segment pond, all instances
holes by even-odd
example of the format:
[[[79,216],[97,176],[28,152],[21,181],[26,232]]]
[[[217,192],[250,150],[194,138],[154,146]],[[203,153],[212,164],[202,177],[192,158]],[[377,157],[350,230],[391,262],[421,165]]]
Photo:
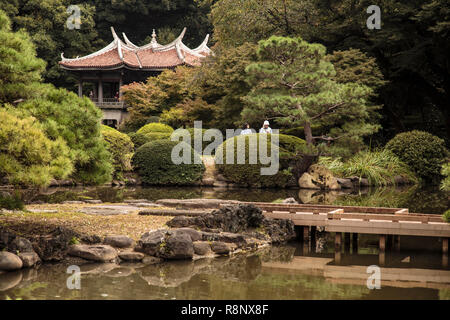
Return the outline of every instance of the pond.
[[[45,264],[33,269],[0,274],[0,300],[7,299],[365,299],[450,299],[450,269],[442,265],[441,246],[437,238],[402,237],[402,251],[388,254],[381,274],[382,284],[381,289],[369,289],[366,282],[369,275],[366,271],[368,266],[378,265],[378,239],[376,235],[360,235],[357,252],[344,252],[339,266],[334,263],[333,234],[322,234],[313,247],[306,248],[302,243],[296,243],[264,249],[255,253],[221,258],[171,262],[147,266],[139,264],[130,265],[94,264],[81,265],[81,290],[67,289],[67,264]],[[51,188],[37,192],[26,190],[22,191],[27,203],[39,201],[53,203],[71,200],[99,199],[105,202],[120,202],[126,199],[142,199],[155,200],[165,198],[212,198],[270,202],[291,197],[302,203],[314,203],[370,206],[405,207],[414,212],[441,214],[449,207],[449,195],[434,187],[381,188],[360,190],[352,192],[321,192],[306,190],[285,189],[279,190],[272,189],[256,190],[243,189],[144,187],[78,187],[74,188]],[[385,274],[388,280],[382,280]]]
[[[430,253],[424,254],[412,254],[407,262],[403,262],[395,257],[381,272],[381,289],[368,289],[366,267],[378,260],[376,254],[356,254],[346,261],[352,263],[338,266],[333,264],[332,254],[326,252],[319,254],[305,254],[295,245],[268,248],[250,254],[211,259],[201,259],[193,261],[177,261],[145,266],[136,265],[89,264],[81,266],[80,289],[69,289],[66,282],[71,275],[66,272],[68,264],[44,265],[36,269],[8,273],[0,275],[0,299],[168,299],[279,299],[283,300],[316,299],[421,299],[446,300],[450,299],[450,271],[438,270],[440,255]],[[418,281],[405,281],[393,267],[410,268],[412,280]],[[383,272],[390,274],[388,282],[383,282]],[[436,282],[435,272],[440,272],[440,282]],[[360,276],[355,276],[355,268],[360,268],[361,272]],[[361,248],[362,252],[371,248]]]
[[[387,207],[408,208],[413,212],[441,214],[450,207],[450,200],[449,193],[440,191],[438,187],[424,187],[414,186],[402,187],[370,188],[353,191],[330,191],[326,192],[313,190],[283,189],[232,189],[189,187],[102,187],[78,187],[50,188],[39,192],[23,190],[27,202],[39,201],[54,203],[71,200],[99,199],[105,202],[120,202],[126,199],[145,199],[153,201],[164,198],[186,199],[191,198],[207,198],[230,199],[246,201],[254,201],[271,202],[278,199],[292,197],[301,203],[309,203]]]

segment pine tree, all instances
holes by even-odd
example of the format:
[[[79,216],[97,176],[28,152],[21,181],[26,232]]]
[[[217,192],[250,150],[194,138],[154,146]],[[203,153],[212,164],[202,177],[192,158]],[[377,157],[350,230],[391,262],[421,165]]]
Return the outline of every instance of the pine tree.
[[[300,38],[293,38],[272,36],[270,39],[259,41],[258,62],[250,64],[247,68],[248,80],[254,88],[244,99],[248,104],[242,114],[245,119],[250,119],[256,115],[263,115],[268,119],[275,119],[278,124],[289,126],[303,126],[306,140],[309,145],[316,145],[323,141],[328,147],[340,140],[346,139],[348,143],[360,143],[362,136],[370,134],[377,130],[377,126],[366,122],[369,116],[367,106],[367,99],[373,91],[368,87],[357,83],[339,83],[332,79],[336,74],[334,67],[326,58],[326,48],[319,44],[310,44]],[[319,136],[313,136],[311,128],[312,125],[321,127],[324,132]]]

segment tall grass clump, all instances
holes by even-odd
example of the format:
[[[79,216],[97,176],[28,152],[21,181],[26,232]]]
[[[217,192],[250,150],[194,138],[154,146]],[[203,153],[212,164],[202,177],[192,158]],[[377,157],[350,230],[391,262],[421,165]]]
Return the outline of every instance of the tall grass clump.
[[[444,179],[442,180],[440,188],[445,191],[450,191],[450,163],[443,164],[441,172],[444,177]]]
[[[362,151],[358,153],[344,162],[340,158],[334,159],[323,157],[320,159],[319,163],[331,170],[335,175],[343,177],[356,176],[363,178],[367,178],[371,185],[379,186],[383,186],[395,184],[395,176],[401,176],[413,182],[417,182],[417,179],[410,169],[394,154],[390,151],[385,149],[372,151]]]

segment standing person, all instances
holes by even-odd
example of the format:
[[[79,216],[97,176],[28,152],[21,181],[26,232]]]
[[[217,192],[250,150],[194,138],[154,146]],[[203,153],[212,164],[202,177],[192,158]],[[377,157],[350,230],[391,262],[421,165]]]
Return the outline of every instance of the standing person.
[[[250,125],[247,123],[245,123],[242,129],[240,134],[243,135],[248,134],[252,134],[252,130],[250,129]]]
[[[272,129],[269,126],[269,121],[265,120],[263,124],[263,126],[260,130],[259,133],[263,133],[270,134],[272,133]]]

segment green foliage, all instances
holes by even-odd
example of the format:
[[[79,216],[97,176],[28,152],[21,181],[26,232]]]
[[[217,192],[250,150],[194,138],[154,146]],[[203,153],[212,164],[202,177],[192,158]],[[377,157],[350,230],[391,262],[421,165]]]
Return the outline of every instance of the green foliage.
[[[390,150],[400,158],[404,163],[408,165],[415,174],[420,178],[426,181],[434,181],[440,178],[441,167],[448,155],[448,153],[443,140],[429,133],[416,130],[404,132],[397,135],[386,144],[386,148]]]
[[[190,146],[185,146],[190,150],[191,160],[191,164],[173,164],[171,157],[172,149],[179,143],[169,140],[157,140],[145,144],[137,149],[132,159],[133,166],[144,183],[150,185],[188,185],[193,184],[201,179],[204,171],[205,167],[199,156]],[[195,164],[198,160],[201,164]]]
[[[108,150],[111,154],[113,159],[114,172],[113,174],[113,178],[123,180],[123,172],[131,171],[131,160],[133,153],[134,149],[134,145],[129,136],[116,130],[116,129],[103,125],[102,124],[101,129],[102,135],[104,139],[108,144]]]
[[[19,111],[0,108],[0,178],[6,179],[10,184],[21,185],[45,186],[49,184],[52,179],[62,179],[68,177],[74,169],[66,142],[60,137],[56,137],[52,139],[47,136],[41,124],[34,118],[30,116],[25,116]]]
[[[0,208],[3,208],[9,210],[22,210],[25,208],[24,203],[21,197],[19,192],[15,192],[12,196],[10,195],[4,195],[0,193]]]
[[[163,132],[151,132],[144,134],[136,132],[137,133],[130,133],[129,135],[134,145],[135,149],[136,149],[145,144],[152,141],[163,140],[170,140],[171,133]]]
[[[135,131],[146,124],[150,117],[158,115],[162,112],[176,106],[190,96],[189,90],[192,86],[190,78],[194,69],[187,67],[178,67],[174,70],[166,70],[156,77],[149,77],[146,82],[136,82],[122,87],[123,98],[129,107],[129,117],[122,126],[128,131]]]
[[[217,170],[228,180],[241,186],[266,188],[271,187],[287,187],[293,176],[291,171],[285,164],[285,159],[294,155],[292,153],[277,146],[271,143],[272,139],[271,135],[261,134],[249,134],[236,136],[226,140],[217,148],[215,159]],[[267,157],[271,156],[273,152],[279,152],[280,166],[278,173],[274,175],[261,175],[261,168],[267,167],[271,164],[262,164],[259,155],[259,141],[260,137],[269,138],[267,142]],[[227,164],[227,143],[233,143],[233,154],[234,164]],[[244,157],[245,163],[237,165],[238,153]],[[257,164],[250,164],[250,154],[257,156]],[[295,141],[288,140],[285,145],[295,149]],[[245,154],[242,155],[242,151],[238,149],[240,144],[245,146]],[[249,143],[252,138],[255,143]],[[223,159],[220,165],[221,159]]]
[[[22,110],[27,115],[33,116],[42,123],[43,129],[46,134],[50,139],[55,139],[62,138],[70,149],[70,153],[74,164],[75,170],[72,177],[81,182],[89,184],[98,184],[110,181],[112,172],[111,155],[107,150],[106,143],[102,138],[100,130],[100,121],[102,114],[100,110],[86,97],[80,98],[74,94],[63,89],[56,89],[49,85],[42,85],[39,89],[39,95],[20,104],[18,108]]]
[[[450,223],[450,209],[446,211],[443,215],[443,220],[446,222]]]
[[[157,132],[166,133],[170,133],[170,134],[174,131],[173,128],[165,124],[161,123],[149,123],[142,127],[136,132],[140,134],[145,134]]]
[[[442,166],[441,174],[444,176],[444,179],[442,180],[440,188],[445,191],[450,191],[450,163],[447,163]]]
[[[244,98],[248,105],[242,112],[243,118],[250,119],[255,116],[275,119],[278,124],[289,126],[303,126],[307,143],[312,145],[322,143],[327,147],[339,147],[338,142],[345,140],[347,146],[362,146],[362,137],[371,134],[377,130],[378,126],[367,123],[368,115],[366,98],[372,91],[366,86],[353,83],[338,83],[331,78],[336,74],[333,65],[325,59],[325,47],[319,44],[310,44],[299,38],[273,37],[259,42],[258,57],[258,62],[251,64],[247,67],[248,79],[254,89]],[[312,136],[311,125],[327,127],[327,132],[323,132],[321,136]],[[336,149],[335,153],[342,153],[341,149]]]
[[[36,58],[36,53],[35,48],[28,35],[24,31],[14,32],[11,31],[10,21],[4,12],[0,10],[0,105],[4,103],[12,103],[17,100],[29,97],[33,93],[27,87],[41,80],[41,74],[45,68],[45,63],[40,59]]]
[[[319,161],[320,164],[325,166],[338,176],[344,177],[357,176],[361,178],[367,178],[370,184],[378,186],[395,185],[395,176],[401,176],[406,178],[412,182],[416,182],[417,179],[407,166],[395,155],[389,150],[384,149],[377,151],[362,151],[350,158],[343,163],[339,158],[333,159],[325,157],[321,157]]]

